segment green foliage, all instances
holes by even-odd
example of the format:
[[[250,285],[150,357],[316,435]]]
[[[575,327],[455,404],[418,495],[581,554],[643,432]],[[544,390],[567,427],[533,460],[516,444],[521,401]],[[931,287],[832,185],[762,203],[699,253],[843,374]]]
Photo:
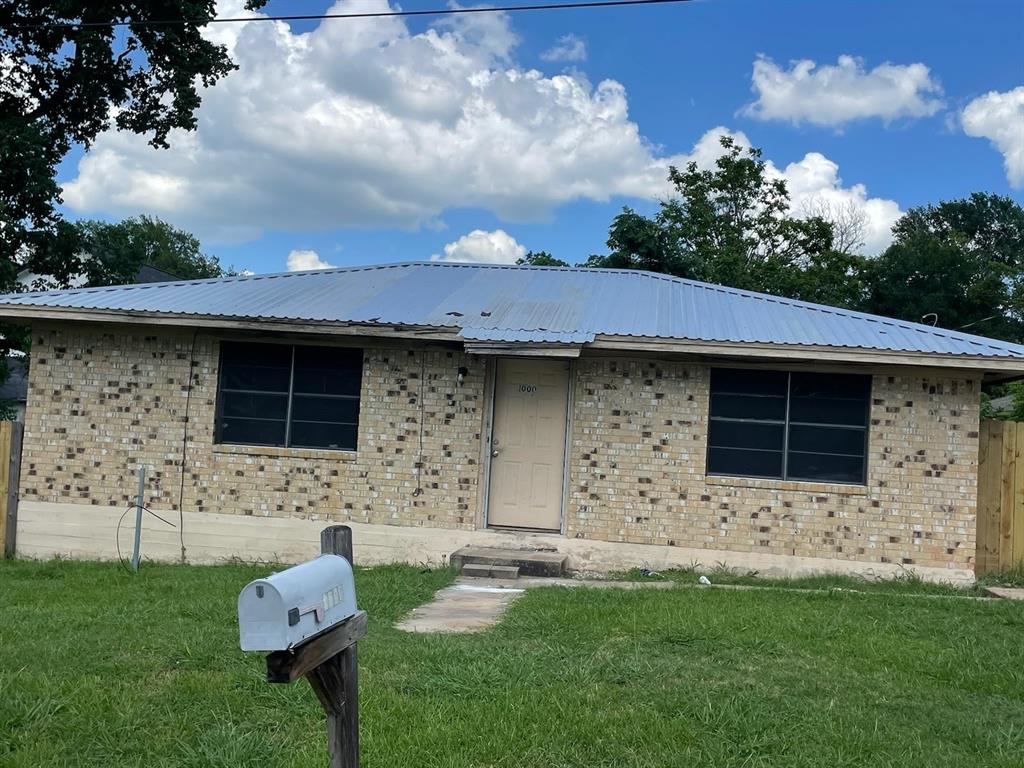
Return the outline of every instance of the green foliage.
[[[359,648],[362,763],[374,767],[649,768],[664,766],[783,766],[795,768],[914,766],[978,768],[1020,766],[1024,760],[1024,657],[1022,605],[1011,602],[909,595],[898,585],[889,593],[867,594],[839,589],[813,593],[771,589],[602,589],[545,587],[529,590],[511,604],[500,623],[485,632],[449,635],[403,633],[392,623],[451,581],[451,572],[392,566],[356,570],[357,601],[370,617],[369,631]],[[137,576],[109,563],[8,561],[0,564],[0,764],[14,768],[42,766],[162,766],[209,767],[322,766],[326,763],[323,713],[307,684],[268,685],[262,656],[239,652],[234,602],[242,585],[274,568],[238,565],[198,567],[145,564]]]
[[[566,262],[558,259],[546,251],[539,251],[535,252],[531,250],[522,258],[516,261],[516,265],[539,266],[564,267],[571,266]]]
[[[89,146],[99,133],[111,127],[148,136],[153,147],[166,147],[172,129],[195,129],[200,86],[210,86],[235,68],[225,47],[205,39],[201,32],[216,12],[215,0],[67,0],[58,3],[39,0],[8,0],[0,14],[0,52],[5,64],[0,84],[0,250],[0,290],[12,290],[18,269],[25,266],[38,274],[59,275],[71,271],[61,260],[69,256],[56,207],[60,200],[56,177],[57,165],[73,145]],[[182,24],[146,24],[170,19],[186,19]],[[247,8],[261,7],[266,0],[247,0]],[[126,28],[106,26],[114,22],[130,22]]]
[[[184,279],[195,279],[217,277],[225,274],[217,258],[202,253],[200,243],[196,237],[159,219],[146,216],[140,216],[113,223],[91,220],[77,221],[74,225],[79,237],[81,274],[86,276],[87,284],[92,286],[125,284],[134,282],[140,267],[149,265]]]
[[[880,257],[866,262],[864,272],[867,289],[865,308],[870,312],[907,320],[931,322],[939,326],[1012,341],[1024,340],[1024,208],[1008,197],[976,193],[969,198],[911,209],[893,227],[894,242]]]
[[[987,420],[1000,419],[1001,416],[992,404],[992,398],[988,393],[983,391],[980,397],[980,420]]]
[[[683,170],[671,168],[669,178],[676,192],[651,219],[627,208],[613,220],[609,233],[609,254],[590,256],[585,266],[642,269],[719,284],[841,306],[859,305],[864,290],[859,278],[863,259],[855,254],[838,252],[833,246],[833,224],[819,217],[797,218],[791,215],[788,191],[783,180],[770,177],[759,149],[739,147],[729,136],[720,140],[725,151],[712,169],[701,169],[693,162]]]

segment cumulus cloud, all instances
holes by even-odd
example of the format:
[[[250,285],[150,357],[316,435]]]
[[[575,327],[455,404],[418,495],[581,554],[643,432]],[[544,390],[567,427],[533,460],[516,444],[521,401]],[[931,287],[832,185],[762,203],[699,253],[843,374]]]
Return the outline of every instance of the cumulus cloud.
[[[966,134],[973,137],[987,138],[1002,153],[1008,181],[1013,187],[1024,187],[1024,85],[1005,92],[992,91],[971,101],[961,113],[961,123]]]
[[[460,262],[472,262],[496,264],[512,264],[525,255],[528,250],[502,229],[487,231],[477,229],[445,245],[442,254],[435,254],[431,259],[435,261]]]
[[[902,118],[928,117],[943,108],[942,87],[923,63],[903,65],[885,63],[867,71],[862,60],[843,54],[835,65],[820,65],[810,60],[795,61],[787,71],[767,56],[759,56],[753,64],[752,89],[758,98],[745,107],[742,113],[763,120],[775,120],[835,127],[860,119],[877,118],[887,122]]]
[[[305,250],[297,249],[290,251],[287,257],[287,267],[288,271],[303,271],[331,268],[335,266],[321,259],[315,250]]]
[[[614,195],[648,196],[664,176],[665,164],[629,118],[625,88],[613,79],[594,84],[578,73],[549,76],[520,66],[512,59],[517,39],[505,14],[458,16],[414,34],[400,18],[325,22],[308,33],[295,33],[284,23],[264,22],[219,25],[208,34],[228,46],[240,68],[204,93],[196,132],[173,132],[170,151],[153,151],[141,136],[112,132],[101,135],[79,163],[76,177],[64,186],[64,202],[77,213],[134,214],[142,210],[162,216],[216,241],[257,238],[265,227],[295,230],[346,226],[413,227],[431,223],[448,207],[484,207],[509,220],[539,218],[559,204],[582,198],[603,201]],[[388,0],[340,0],[333,12],[386,10]],[[239,3],[219,5],[220,15],[236,15]]]
[[[153,150],[141,136],[104,132],[78,164],[76,176],[64,186],[65,205],[80,215],[127,216],[143,212],[160,216],[213,242],[255,240],[266,228],[296,231],[346,227],[433,227],[447,208],[486,208],[505,220],[537,219],[561,204],[578,199],[606,201],[615,196],[656,199],[669,195],[667,165],[713,164],[724,128],[711,128],[688,153],[671,155],[647,141],[629,116],[625,87],[612,79],[593,84],[581,73],[548,75],[515,62],[517,38],[507,15],[460,15],[413,34],[400,18],[328,22],[299,34],[280,21],[214,25],[206,34],[227,46],[240,68],[204,93],[196,132],[173,131],[171,150]],[[842,188],[835,172],[815,175],[829,194],[845,195],[867,208],[872,201],[862,187]],[[388,0],[341,0],[332,8],[335,12],[385,10]],[[239,0],[219,4],[219,15],[260,15],[243,11]]]
[[[777,173],[786,180],[794,215],[817,214],[830,219],[854,215],[863,220],[863,252],[870,254],[880,253],[891,241],[891,228],[903,213],[898,204],[893,200],[869,197],[867,189],[864,184],[855,184],[845,188],[840,177],[838,164],[819,153],[811,152],[799,161],[791,163],[780,170],[771,165],[772,172]]]
[[[550,61],[577,62],[586,60],[587,54],[585,41],[572,33],[559,37],[553,46],[540,54],[541,60]]]

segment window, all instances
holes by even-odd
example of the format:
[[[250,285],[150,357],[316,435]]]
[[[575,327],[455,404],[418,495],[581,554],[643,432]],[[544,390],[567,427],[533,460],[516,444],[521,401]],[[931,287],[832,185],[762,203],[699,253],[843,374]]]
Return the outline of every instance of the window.
[[[308,448],[355,450],[357,441],[360,390],[362,371],[362,350],[343,348],[226,342],[221,344],[220,380],[215,441],[223,443]]]
[[[730,369],[712,369],[707,468],[708,474],[748,476],[783,479],[851,483],[865,483],[870,389],[870,377],[861,375],[810,373]]]

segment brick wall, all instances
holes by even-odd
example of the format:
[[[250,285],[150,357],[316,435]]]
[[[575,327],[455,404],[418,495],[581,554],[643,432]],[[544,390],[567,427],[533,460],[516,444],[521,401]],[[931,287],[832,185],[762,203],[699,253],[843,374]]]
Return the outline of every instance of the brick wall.
[[[155,508],[177,510],[180,492],[185,509],[262,516],[277,516],[461,528],[474,528],[477,506],[484,372],[482,363],[459,352],[397,349],[365,349],[357,452],[230,447],[212,443],[219,347],[215,338],[199,335],[192,353],[193,334],[100,331],[87,326],[42,328],[34,332],[22,472],[22,495],[26,500],[124,506],[135,498],[138,464],[148,464],[148,501]],[[181,464],[190,360],[194,360],[183,494]],[[467,366],[469,373],[461,387],[456,381],[458,367]]]
[[[169,332],[113,331],[67,325],[35,330],[23,457],[22,497],[31,501],[121,506],[134,499],[138,463],[149,465],[148,500],[154,508],[177,510],[182,479],[180,465],[190,360],[194,360],[183,504],[186,509],[236,514],[468,529],[475,528],[482,472],[479,463],[484,404],[483,360],[459,352],[366,348],[364,356],[358,452],[240,448],[213,445],[218,346],[214,337],[193,335]],[[878,563],[970,568],[974,558],[979,384],[976,380],[902,375],[874,377],[867,486],[861,487],[704,476],[709,376],[707,366],[665,361],[583,358],[577,362],[570,444],[567,533],[575,538],[688,547],[724,551],[822,557]],[[462,387],[455,381],[460,365],[470,370]]]
[[[975,380],[913,376],[874,376],[867,487],[704,476],[710,372],[706,366],[645,360],[582,359],[578,364],[571,441],[568,534],[573,537],[748,552],[836,558],[881,563],[969,568],[974,560],[979,383]]]

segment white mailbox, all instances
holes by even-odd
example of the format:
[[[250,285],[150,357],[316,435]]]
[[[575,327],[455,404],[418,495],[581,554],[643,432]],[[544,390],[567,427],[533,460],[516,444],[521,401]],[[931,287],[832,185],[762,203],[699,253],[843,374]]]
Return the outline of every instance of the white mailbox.
[[[250,583],[241,592],[238,599],[238,612],[241,649],[245,651],[269,651],[287,650],[336,625],[357,612],[352,567],[346,559],[338,555],[326,554],[315,559]]]

